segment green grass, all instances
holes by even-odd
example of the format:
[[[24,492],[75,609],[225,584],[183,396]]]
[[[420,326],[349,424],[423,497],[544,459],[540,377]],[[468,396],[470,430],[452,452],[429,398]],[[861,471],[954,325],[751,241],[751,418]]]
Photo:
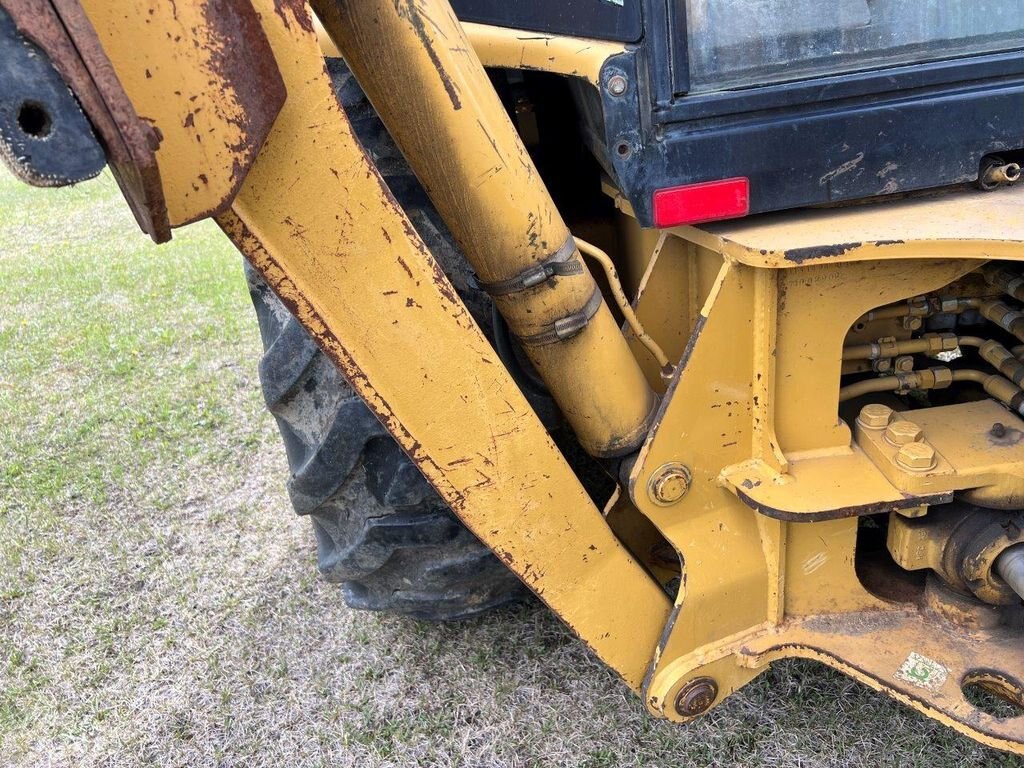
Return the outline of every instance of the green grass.
[[[653,721],[636,699],[542,608],[525,606],[459,625],[434,626],[349,611],[315,572],[313,542],[306,523],[291,513],[283,487],[288,472],[272,421],[263,411],[255,370],[260,347],[237,256],[209,223],[176,232],[172,244],[157,249],[138,231],[109,176],[66,190],[32,190],[0,177],[0,766],[628,766],[917,766],[1024,765],[983,748],[835,673],[809,663],[782,663],[707,717],[687,729]]]

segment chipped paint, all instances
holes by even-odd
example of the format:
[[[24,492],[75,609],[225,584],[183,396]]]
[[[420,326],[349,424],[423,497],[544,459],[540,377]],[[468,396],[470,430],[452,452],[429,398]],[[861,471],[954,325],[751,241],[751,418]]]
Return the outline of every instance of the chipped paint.
[[[865,152],[860,152],[855,157],[823,175],[819,180],[819,186],[825,186],[843,175],[855,170],[860,166],[865,156]]]
[[[863,242],[851,242],[792,249],[785,252],[785,260],[800,264],[810,260],[827,259],[836,257],[861,247]]]

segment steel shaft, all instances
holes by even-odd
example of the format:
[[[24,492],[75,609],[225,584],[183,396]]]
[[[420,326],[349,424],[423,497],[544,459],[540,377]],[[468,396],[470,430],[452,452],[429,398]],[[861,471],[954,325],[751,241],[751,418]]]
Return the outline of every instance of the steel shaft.
[[[1000,577],[1024,600],[1024,544],[1018,544],[1007,549],[998,557],[995,563],[995,568]]]

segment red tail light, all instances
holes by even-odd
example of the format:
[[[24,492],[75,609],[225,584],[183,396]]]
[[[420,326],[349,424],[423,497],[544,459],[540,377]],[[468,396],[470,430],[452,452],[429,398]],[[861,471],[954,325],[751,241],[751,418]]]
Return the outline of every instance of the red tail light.
[[[724,180],[699,183],[654,191],[653,200],[654,223],[657,228],[662,228],[746,216],[749,211],[749,180],[745,178],[734,178]]]

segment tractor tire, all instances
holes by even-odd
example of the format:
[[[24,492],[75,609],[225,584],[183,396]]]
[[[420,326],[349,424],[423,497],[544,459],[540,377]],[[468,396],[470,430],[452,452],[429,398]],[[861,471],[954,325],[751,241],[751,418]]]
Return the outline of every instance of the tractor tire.
[[[317,543],[319,572],[329,581],[341,583],[345,602],[353,608],[394,613],[425,620],[464,619],[529,595],[522,583],[456,518],[335,367],[247,262],[245,268],[265,351],[258,370],[267,407],[276,420],[284,442],[291,473],[287,488],[295,511],[311,519]],[[490,299],[475,287],[470,270],[430,202],[356,82],[339,59],[327,62],[341,101],[361,142],[420,234],[485,332],[492,332]]]

